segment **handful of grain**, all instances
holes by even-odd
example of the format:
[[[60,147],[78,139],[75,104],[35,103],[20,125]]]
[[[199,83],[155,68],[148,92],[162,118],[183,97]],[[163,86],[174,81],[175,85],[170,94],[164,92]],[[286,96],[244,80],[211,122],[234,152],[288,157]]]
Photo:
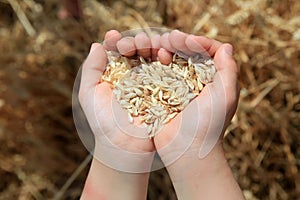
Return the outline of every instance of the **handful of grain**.
[[[205,58],[200,55],[189,57],[175,53],[173,57],[173,61],[167,66],[160,63],[159,61],[153,62],[137,56],[133,58],[129,58],[122,56],[116,52],[108,51],[108,64],[101,80],[110,83],[117,100],[120,104],[122,108],[128,110],[128,119],[130,123],[133,123],[135,117],[141,116],[141,121],[147,125],[147,131],[151,139],[162,125],[167,123],[186,107],[201,91],[207,83],[212,82],[216,69],[212,59]]]

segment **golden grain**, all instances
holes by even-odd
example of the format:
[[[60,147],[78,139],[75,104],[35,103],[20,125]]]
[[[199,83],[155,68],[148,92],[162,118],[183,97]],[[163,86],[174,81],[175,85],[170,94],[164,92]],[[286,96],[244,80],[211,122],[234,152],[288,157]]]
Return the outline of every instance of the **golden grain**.
[[[188,57],[182,54],[174,54],[172,63],[168,65],[164,65],[159,62],[147,62],[143,57],[126,58],[114,52],[107,52],[108,58],[108,64],[101,80],[110,83],[117,100],[123,108],[128,111],[128,119],[129,123],[133,123],[135,117],[141,115],[141,121],[148,125],[147,132],[150,138],[154,137],[156,132],[165,124],[171,120],[189,104],[201,91],[207,83],[212,82],[216,69],[212,59],[205,59],[199,55]]]

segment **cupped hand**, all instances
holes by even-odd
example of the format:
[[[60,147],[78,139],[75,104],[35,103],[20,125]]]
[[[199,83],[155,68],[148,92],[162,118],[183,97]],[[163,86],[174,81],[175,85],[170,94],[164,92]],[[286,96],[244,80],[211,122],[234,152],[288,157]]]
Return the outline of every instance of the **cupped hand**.
[[[101,82],[101,77],[105,69],[107,62],[106,50],[117,50],[120,52],[126,52],[126,48],[131,45],[134,45],[134,51],[139,51],[142,55],[146,56],[145,52],[139,50],[139,45],[135,46],[134,38],[123,38],[119,32],[115,31],[108,31],[105,37],[104,45],[97,43],[92,44],[89,54],[82,66],[82,73],[79,94],[79,100],[87,119],[95,137],[95,144],[94,157],[109,167],[122,171],[137,173],[150,171],[151,165],[155,150],[153,141],[148,138],[141,138],[135,137],[130,134],[126,133],[120,129],[117,123],[117,118],[114,114],[112,106],[112,100],[113,96],[112,89],[109,84],[105,82]],[[135,38],[138,42],[139,41],[138,37]],[[126,56],[130,56],[127,51]]]
[[[181,167],[185,167],[192,163],[185,162],[187,158],[200,159],[205,157],[214,149],[216,145],[220,145],[223,133],[231,120],[236,110],[239,93],[238,78],[237,80],[238,71],[237,66],[232,56],[232,46],[229,44],[223,44],[215,40],[200,36],[189,35],[179,31],[175,30],[170,33],[164,34],[161,38],[160,42],[163,49],[159,50],[159,53],[180,51],[188,55],[192,55],[196,53],[213,58],[217,70],[213,82],[206,85],[199,95],[190,103],[184,111],[176,116],[173,120],[169,122],[159,134],[155,136],[154,140],[155,146],[161,158],[166,166],[170,165],[174,163],[178,163],[183,160]],[[167,64],[171,60],[171,55],[164,55]]]
[[[163,56],[164,65],[172,61],[172,52],[180,51],[188,55],[192,55],[198,53],[204,56],[213,58],[217,70],[213,82],[206,85],[199,95],[178,115],[163,128],[154,138],[154,142],[156,149],[167,169],[178,197],[178,199],[244,199],[243,195],[238,185],[234,179],[233,175],[227,162],[223,151],[222,142],[224,132],[231,120],[236,110],[239,96],[238,71],[237,65],[232,56],[232,46],[228,44],[223,44],[217,41],[201,36],[189,35],[175,30],[170,33],[164,34],[160,39],[160,44],[162,48],[158,51],[158,57]]]

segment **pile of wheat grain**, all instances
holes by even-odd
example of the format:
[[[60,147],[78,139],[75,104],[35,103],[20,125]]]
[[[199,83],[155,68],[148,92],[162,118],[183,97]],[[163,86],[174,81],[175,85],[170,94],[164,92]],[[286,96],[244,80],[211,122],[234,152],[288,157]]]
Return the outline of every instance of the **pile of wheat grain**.
[[[186,56],[180,56],[180,54],[174,53],[173,60],[169,65],[164,65],[157,61],[153,62],[137,56],[134,58],[127,58],[115,52],[107,51],[108,63],[105,71],[102,80],[110,83],[117,100],[123,108],[128,111],[128,119],[130,123],[134,123],[134,117],[141,116],[141,121],[147,125],[147,131],[151,139],[162,125],[167,123],[186,107],[201,91],[206,84],[212,81],[216,70],[213,60],[199,55],[192,56],[185,60]]]

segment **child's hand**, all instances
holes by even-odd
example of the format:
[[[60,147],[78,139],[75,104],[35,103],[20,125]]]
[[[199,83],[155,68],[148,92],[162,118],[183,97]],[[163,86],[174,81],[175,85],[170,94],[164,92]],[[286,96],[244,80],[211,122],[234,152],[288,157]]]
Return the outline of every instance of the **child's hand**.
[[[94,43],[91,48],[90,52],[82,67],[82,73],[79,94],[79,100],[91,128],[95,137],[95,146],[93,154],[94,158],[92,164],[81,199],[126,199],[135,200],[146,199],[148,181],[149,173],[155,151],[153,141],[148,138],[140,138],[134,137],[121,131],[116,123],[115,118],[121,116],[113,116],[112,104],[112,90],[108,83],[104,82],[100,83],[101,77],[105,69],[107,62],[107,56],[105,50],[115,49],[117,43],[121,38],[121,34],[115,31],[107,32],[105,45]],[[125,38],[118,43],[118,49],[121,53],[128,45],[132,45],[131,39]]]
[[[197,98],[192,101],[184,111],[170,122],[165,127],[154,139],[154,143],[159,155],[166,166],[176,191],[178,199],[244,199],[243,195],[233,176],[223,153],[222,142],[223,135],[236,110],[239,96],[238,73],[237,65],[232,56],[232,46],[228,44],[223,44],[217,41],[200,36],[188,35],[178,31],[172,31],[168,36],[162,37],[161,44],[167,52],[181,51],[188,55],[194,53],[207,54],[213,58],[217,69],[213,82],[206,85]]]

